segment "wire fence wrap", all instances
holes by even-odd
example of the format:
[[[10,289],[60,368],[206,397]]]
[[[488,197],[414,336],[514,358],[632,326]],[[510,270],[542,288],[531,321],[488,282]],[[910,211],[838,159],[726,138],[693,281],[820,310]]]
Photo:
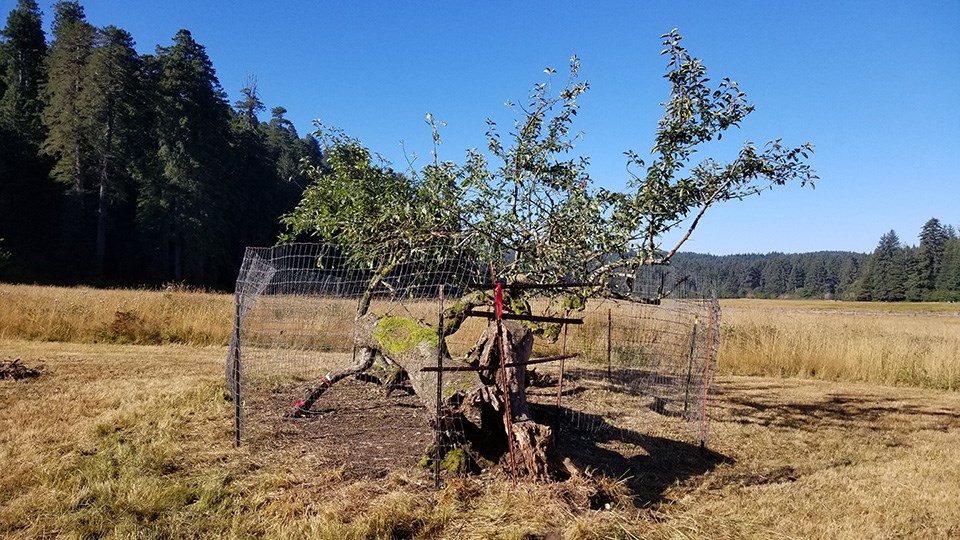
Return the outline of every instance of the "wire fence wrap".
[[[418,464],[436,475],[439,460],[464,441],[455,422],[443,416],[439,404],[473,369],[457,361],[472,349],[491,319],[517,318],[495,302],[466,319],[455,333],[441,332],[444,306],[451,306],[489,280],[490,261],[477,261],[456,253],[407,254],[391,259],[357,263],[335,248],[320,244],[293,244],[268,248],[248,248],[237,280],[235,323],[225,364],[225,377],[235,408],[235,443],[308,454],[320,463],[334,466],[357,465],[362,474],[373,474]],[[564,390],[586,385],[607,392],[645,396],[649,411],[685,422],[692,439],[706,446],[709,436],[709,401],[720,336],[720,309],[715,298],[686,297],[688,277],[673,276],[669,268],[641,267],[631,281],[617,284],[616,298],[593,298],[584,310],[528,316],[525,324],[555,324],[562,328],[552,339],[537,339],[526,369],[556,387],[544,401],[558,436],[609,429],[616,423],[583,410]],[[435,343],[439,350],[433,363],[413,372],[400,372],[377,356],[365,370],[332,385],[331,375],[363,360],[357,355],[358,306],[368,305],[367,317],[374,317],[386,347],[400,351],[423,342]],[[560,294],[583,283],[547,284],[543,296],[529,296],[533,312],[543,311],[551,294]],[[305,417],[290,414],[303,406],[305,392],[319,387],[323,394]],[[413,395],[412,387],[428,388],[431,398]]]

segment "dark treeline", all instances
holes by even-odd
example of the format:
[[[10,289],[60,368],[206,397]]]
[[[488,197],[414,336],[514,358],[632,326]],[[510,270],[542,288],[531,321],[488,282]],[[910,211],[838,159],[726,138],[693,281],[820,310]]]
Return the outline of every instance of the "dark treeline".
[[[820,298],[871,301],[960,301],[960,243],[955,228],[932,217],[921,229],[918,246],[904,245],[893,230],[882,236],[876,250],[870,255],[850,252],[821,252],[797,254],[748,254],[721,256],[680,253],[673,258],[673,265],[680,274],[694,276],[700,293],[713,290],[722,298],[755,297]]]
[[[742,254],[721,256],[686,253],[679,253],[672,259],[672,264],[681,275],[691,275],[695,280],[695,288],[701,293],[715,292],[721,298],[759,297],[768,298],[788,297],[801,298],[850,298],[869,256],[865,254],[849,252],[817,252],[798,254],[771,253],[767,254]]]
[[[88,21],[78,1],[53,4],[52,36],[44,35],[40,9],[34,0],[19,0],[0,33],[0,280],[59,284],[150,285],[177,282],[223,289],[231,289],[246,245],[272,245],[279,235],[279,216],[294,208],[309,180],[301,173],[301,163],[320,164],[322,157],[318,143],[310,136],[301,138],[281,107],[273,107],[269,121],[259,120],[264,108],[252,79],[241,90],[241,99],[230,105],[205,50],[186,29],[178,32],[167,46],[157,46],[153,54],[138,54],[132,35],[116,26],[97,27]],[[931,218],[922,228],[917,246],[904,245],[893,230],[883,236],[873,255],[845,252],[716,256],[681,253],[672,260],[675,267],[693,276],[702,291],[715,290],[722,297],[789,297],[887,301],[960,300],[960,243],[955,229]]]
[[[153,54],[138,54],[132,35],[116,26],[96,27],[88,21],[79,2],[59,2],[53,5],[52,36],[44,36],[39,6],[32,0],[19,0],[0,37],[0,279],[41,283],[131,285],[154,285],[172,281],[218,288],[232,287],[245,245],[273,245],[279,232],[278,217],[295,206],[307,182],[299,173],[301,160],[320,163],[320,149],[313,137],[300,138],[282,107],[273,108],[269,122],[258,119],[264,108],[252,79],[242,90],[240,100],[230,105],[204,48],[185,29],[178,32],[168,46],[157,46]]]

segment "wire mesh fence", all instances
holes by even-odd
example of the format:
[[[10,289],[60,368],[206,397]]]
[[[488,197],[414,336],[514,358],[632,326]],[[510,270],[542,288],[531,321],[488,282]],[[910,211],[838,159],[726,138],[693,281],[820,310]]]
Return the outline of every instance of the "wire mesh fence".
[[[459,451],[467,442],[462,418],[439,406],[453,395],[485,376],[464,363],[491,322],[482,316],[444,322],[443,314],[481,284],[490,283],[489,265],[452,253],[417,253],[360,263],[326,245],[295,244],[270,248],[248,248],[236,288],[236,323],[224,372],[234,399],[237,443],[307,455],[319,462],[369,476],[419,464],[439,475],[439,462],[463,459]],[[685,421],[693,439],[705,444],[709,429],[707,407],[719,340],[719,309],[715,300],[685,297],[685,278],[677,279],[667,269],[645,268],[613,290],[617,298],[593,302],[585,311],[568,314],[581,324],[568,324],[548,339],[534,339],[532,364],[525,367],[531,405],[562,436],[576,432],[596,432],[611,427],[609,420],[578,407],[568,396],[584,385],[610,392],[645,396],[652,412]],[[529,300],[533,312],[550,304],[547,294]],[[361,345],[371,338],[379,343],[379,355]],[[446,470],[463,470],[472,464],[443,463]],[[390,360],[405,357],[402,367]]]

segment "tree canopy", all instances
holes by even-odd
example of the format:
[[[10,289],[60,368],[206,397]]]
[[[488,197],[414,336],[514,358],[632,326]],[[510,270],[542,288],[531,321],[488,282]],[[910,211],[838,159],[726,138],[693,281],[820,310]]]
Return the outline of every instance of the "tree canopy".
[[[568,77],[556,91],[554,70],[547,69],[547,79],[534,85],[511,131],[505,135],[493,121],[488,121],[486,151],[469,150],[463,163],[441,160],[437,152],[442,124],[427,114],[435,144],[432,162],[421,169],[400,173],[371,160],[372,153],[356,141],[332,129],[323,131],[327,164],[310,169],[311,184],[297,208],[283,218],[291,238],[308,235],[332,242],[360,261],[398,257],[452,246],[481,260],[496,261],[498,277],[508,282],[552,283],[562,279],[606,284],[619,274],[632,276],[639,264],[667,264],[693,232],[704,213],[716,203],[745,197],[791,181],[810,185],[817,177],[806,162],[813,145],[787,147],[777,138],[761,148],[747,141],[729,163],[709,158],[694,163],[696,149],[735,127],[753,110],[737,83],[727,78],[712,86],[703,62],[687,51],[677,31],[662,35],[670,89],[648,164],[634,151],[625,152],[631,173],[622,192],[595,187],[587,171],[588,159],[573,152],[579,134],[573,128],[581,95],[590,88],[581,78],[578,57],[571,58]],[[676,245],[662,246],[664,234],[682,226],[687,230]]]

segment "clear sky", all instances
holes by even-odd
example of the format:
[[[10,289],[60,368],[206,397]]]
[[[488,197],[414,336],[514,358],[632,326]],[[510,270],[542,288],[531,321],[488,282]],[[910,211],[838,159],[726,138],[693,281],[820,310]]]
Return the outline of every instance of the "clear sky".
[[[530,86],[541,80],[548,65],[563,75],[570,55],[577,54],[591,89],[582,99],[577,128],[586,132],[577,150],[591,159],[591,176],[597,184],[622,190],[626,179],[623,150],[648,152],[667,91],[659,35],[677,27],[691,52],[704,60],[714,81],[727,75],[738,82],[758,109],[723,141],[764,143],[777,136],[790,146],[812,141],[818,149],[811,162],[821,176],[815,190],[791,185],[746,201],[729,203],[709,212],[684,250],[720,254],[752,252],[838,250],[872,251],[883,233],[894,228],[903,240],[915,245],[921,225],[932,216],[957,227],[960,217],[960,0],[906,1],[705,2],[675,1],[591,2],[315,1],[83,0],[89,22],[99,26],[113,24],[132,32],[142,53],[168,43],[179,28],[189,29],[211,56],[220,81],[233,100],[248,77],[255,76],[266,107],[283,105],[302,135],[312,130],[313,119],[344,129],[402,169],[406,162],[400,142],[425,160],[432,146],[425,112],[447,123],[440,158],[462,160],[464,148],[484,146],[485,119],[492,118],[507,129],[515,116],[503,105],[508,99],[521,104]],[[15,5],[14,0],[0,0],[4,16]],[[52,7],[41,1],[48,29]],[[732,156],[734,145],[719,150],[717,157]]]

